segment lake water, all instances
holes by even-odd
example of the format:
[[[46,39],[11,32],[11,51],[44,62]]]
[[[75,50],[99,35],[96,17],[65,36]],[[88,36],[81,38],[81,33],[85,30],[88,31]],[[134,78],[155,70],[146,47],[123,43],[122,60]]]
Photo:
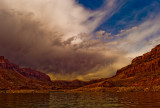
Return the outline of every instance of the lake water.
[[[57,92],[53,92],[55,93],[45,94],[0,94],[0,108],[113,108],[136,107],[143,108],[156,107],[160,107],[160,92],[140,92],[120,93],[69,93]]]

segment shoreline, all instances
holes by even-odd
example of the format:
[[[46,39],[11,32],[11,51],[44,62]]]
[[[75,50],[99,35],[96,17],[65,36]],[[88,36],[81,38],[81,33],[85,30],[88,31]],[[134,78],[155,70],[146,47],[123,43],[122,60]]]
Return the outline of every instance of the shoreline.
[[[107,87],[101,87],[91,88],[83,87],[75,89],[67,90],[0,90],[0,94],[10,93],[14,93],[12,94],[17,93],[45,93],[60,92],[72,93],[87,92],[108,92],[106,93],[114,92],[112,93],[116,92],[114,93],[125,92],[160,92],[160,86],[146,87],[138,87],[133,86],[129,87],[109,87],[111,88]]]
[[[64,90],[0,90],[0,94],[4,94],[7,93],[5,94],[10,93],[14,93],[12,94],[17,93],[46,93],[59,92],[64,92]]]
[[[114,92],[118,93],[125,92],[160,92],[160,86],[145,87],[141,86],[143,87],[138,87],[133,86],[129,87],[100,87],[90,88],[84,87],[76,89],[71,90],[68,92],[113,92],[114,94]]]

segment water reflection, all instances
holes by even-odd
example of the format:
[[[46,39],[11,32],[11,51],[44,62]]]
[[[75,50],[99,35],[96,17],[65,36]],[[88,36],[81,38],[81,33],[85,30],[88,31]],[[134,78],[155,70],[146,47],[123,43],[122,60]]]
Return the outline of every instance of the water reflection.
[[[120,103],[126,106],[130,106],[141,107],[145,108],[144,107],[148,108],[151,107],[160,107],[160,92],[132,92],[134,93],[130,92],[132,93],[123,93],[119,94],[121,93],[115,95],[118,99],[118,103]]]
[[[0,108],[48,108],[49,106],[49,101],[50,97],[49,99],[50,95],[48,94],[0,94]]]
[[[160,107],[160,93],[158,92],[140,92],[120,93],[75,93],[69,93],[57,92],[53,92],[55,93],[45,94],[0,94],[0,108],[108,108],[113,107],[111,108],[127,107]]]

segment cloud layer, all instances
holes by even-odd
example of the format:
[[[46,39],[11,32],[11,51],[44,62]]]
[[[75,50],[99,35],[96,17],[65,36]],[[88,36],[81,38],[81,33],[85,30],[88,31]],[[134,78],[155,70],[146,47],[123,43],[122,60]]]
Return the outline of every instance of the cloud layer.
[[[110,34],[109,36],[104,35],[106,36],[108,40],[106,44],[113,47],[114,48],[122,49],[128,54],[125,56],[133,58],[137,56],[141,55],[149,51],[158,44],[159,44],[160,37],[160,33],[159,28],[160,30],[160,24],[159,20],[160,18],[160,14],[154,13],[154,12],[150,14],[149,15],[147,20],[146,20],[142,23],[137,26],[128,29],[122,30],[118,33],[119,34],[113,35],[111,33],[107,33],[104,31],[103,30],[104,34]]]
[[[139,24],[136,24],[136,26],[128,26],[130,27],[123,30],[119,30],[119,33],[114,35],[103,30],[97,31],[95,34],[94,32],[98,26],[108,19],[117,12],[121,6],[125,3],[124,0],[118,1],[120,0],[106,0],[103,6],[96,10],[92,10],[86,9],[80,5],[74,0],[34,0],[30,1],[24,0],[0,0],[0,54],[11,60],[11,61],[24,67],[30,67],[42,71],[46,73],[52,77],[52,79],[65,79],[70,80],[75,79],[88,80],[98,78],[109,77],[115,74],[116,70],[128,64],[133,57],[138,56],[148,51],[156,45],[159,44],[160,38],[159,32],[160,26],[159,20],[160,18],[160,14],[157,14],[158,11],[150,12],[145,20]],[[157,2],[153,4],[158,5]]]
[[[68,80],[77,79],[88,80],[94,78],[108,77],[114,74],[116,69],[127,63],[127,60],[119,66],[119,63],[123,57],[120,56],[126,53],[104,46],[104,42],[101,40],[95,40],[92,35],[90,35],[99,24],[102,23],[104,16],[108,15],[108,19],[115,10],[113,7],[117,5],[115,0],[110,0],[106,1],[105,8],[94,11],[84,9],[83,7],[79,5],[73,0],[64,0],[66,1],[58,0],[35,0],[31,1],[23,0],[1,0],[0,3],[2,5],[0,9],[0,55],[3,55],[12,61],[22,66],[26,67],[30,67],[44,72],[48,74],[55,79],[70,79]]]

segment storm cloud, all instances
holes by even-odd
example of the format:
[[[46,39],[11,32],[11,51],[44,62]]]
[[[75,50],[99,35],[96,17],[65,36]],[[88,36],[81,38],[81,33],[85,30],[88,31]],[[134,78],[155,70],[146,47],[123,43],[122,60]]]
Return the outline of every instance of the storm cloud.
[[[46,16],[42,17],[44,18],[38,16],[34,11],[28,11],[27,12],[28,8],[22,8],[22,11],[15,8],[10,8],[7,6],[15,6],[8,2],[0,1],[4,5],[0,9],[0,55],[3,55],[11,61],[23,67],[30,67],[39,70],[48,74],[54,79],[80,79],[85,80],[95,78],[108,77],[114,75],[116,71],[116,69],[120,67],[128,62],[127,60],[119,66],[119,62],[124,58],[120,55],[124,55],[125,53],[121,51],[117,52],[117,50],[110,48],[105,46],[103,41],[93,38],[94,36],[90,34],[99,23],[99,19],[104,18],[94,13],[82,9],[82,8],[77,6],[77,11],[82,11],[86,12],[84,16],[75,23],[72,22],[71,27],[68,25],[69,30],[67,30],[66,22],[61,21],[65,24],[60,23],[61,19],[58,24],[56,20],[52,20],[51,25],[47,22],[51,20],[50,18],[45,20]],[[90,30],[87,29],[90,24],[86,22],[90,15],[94,15],[97,17],[97,21],[95,18],[94,26],[91,24],[94,28]],[[113,6],[113,2],[108,5]],[[85,25],[84,25],[80,23],[85,22]],[[76,27],[72,25],[77,24]],[[86,33],[82,33],[83,30]],[[70,31],[74,28],[72,32]]]

